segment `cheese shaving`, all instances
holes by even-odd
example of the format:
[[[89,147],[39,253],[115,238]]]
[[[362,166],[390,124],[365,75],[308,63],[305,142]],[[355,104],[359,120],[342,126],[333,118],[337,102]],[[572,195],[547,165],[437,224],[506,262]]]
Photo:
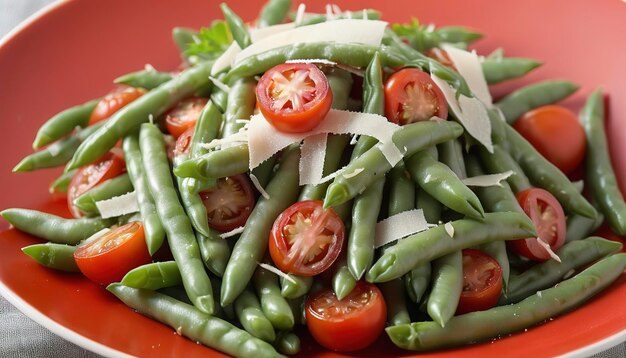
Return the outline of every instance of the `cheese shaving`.
[[[243,232],[244,230],[244,226],[240,226],[228,232],[223,233],[219,235],[222,239],[225,239],[239,234]]]
[[[289,23],[279,24],[261,28],[256,29],[252,29],[250,32],[251,42],[254,43],[259,41],[265,38],[284,31],[290,30],[296,27],[296,25],[293,21]]]
[[[86,244],[88,244],[95,241],[110,231],[112,230],[109,228],[104,228],[99,231],[93,234],[87,238],[81,243]]]
[[[327,140],[328,135],[325,133],[321,133],[305,138],[301,147],[301,155],[299,165],[299,185],[316,184],[322,179],[326,152]]]
[[[137,200],[136,192],[134,191],[129,193],[114,197],[113,198],[95,202],[95,204],[100,213],[102,218],[107,218],[116,217],[127,214],[133,213],[139,211]]]
[[[360,136],[356,134],[352,136],[350,143],[350,145],[355,145],[358,141],[359,137]]]
[[[211,69],[211,75],[214,76],[230,67],[234,62],[236,55],[242,50],[236,41],[233,41],[229,47],[225,51],[221,56],[216,59]]]
[[[300,3],[297,9],[296,14],[295,21],[294,19],[295,26],[299,26],[302,22],[303,21],[306,9],[306,5],[304,3]]]
[[[376,225],[374,246],[377,248],[405,237],[428,229],[428,225],[421,209],[413,209],[389,217]]]
[[[536,293],[539,298],[542,298],[542,292],[541,291],[537,291]]]
[[[326,13],[326,17],[327,21],[330,21],[335,19],[335,14],[331,5],[332,4],[326,4],[325,9]]]
[[[491,138],[491,125],[485,105],[478,99],[474,97],[468,97],[461,94],[457,100],[456,90],[445,81],[431,73],[431,78],[441,89],[452,112],[468,133],[479,142],[491,153],[493,152],[493,146]]]
[[[267,193],[260,183],[258,179],[254,174],[253,175],[251,172],[249,176],[253,184],[259,193],[267,200],[271,199],[269,193]]]
[[[353,172],[349,173],[343,174],[343,177],[347,179],[357,176],[359,174],[364,171],[364,168],[356,168]]]
[[[510,170],[505,172],[496,174],[483,175],[462,179],[463,183],[468,186],[486,187],[493,186],[501,186],[501,181],[505,180],[515,173]]]
[[[57,145],[57,143],[50,145],[47,149],[51,156],[56,157],[61,151],[61,146]]]
[[[219,138],[215,139],[208,143],[201,143],[200,146],[205,149],[209,150],[220,147],[223,148],[229,147],[235,145],[246,143],[248,140],[248,131],[244,129],[224,138]]]
[[[296,281],[291,277],[277,268],[273,266],[263,263],[258,263],[259,266],[289,281],[295,284],[296,284]]]
[[[454,233],[455,233],[454,227],[451,222],[448,222],[443,225],[444,229],[448,235],[452,238],[454,237]]]
[[[549,244],[542,240],[541,238],[537,237],[537,242],[547,251],[551,258],[560,263],[561,263],[561,260],[559,256],[553,251]]]
[[[332,66],[336,66],[337,64],[336,62],[325,59],[296,59],[292,60],[289,60],[284,63],[303,63],[320,64]]]
[[[481,63],[475,51],[469,52],[447,44],[442,45],[442,49],[446,51],[454,65],[462,76],[466,81],[471,91],[483,104],[489,108],[493,107],[493,101],[483,72]]]
[[[151,64],[147,63],[144,67],[145,71],[156,72],[156,69]]]
[[[209,76],[209,78],[215,86],[224,92],[229,93],[230,91],[230,87],[222,82],[218,79],[212,76]]]

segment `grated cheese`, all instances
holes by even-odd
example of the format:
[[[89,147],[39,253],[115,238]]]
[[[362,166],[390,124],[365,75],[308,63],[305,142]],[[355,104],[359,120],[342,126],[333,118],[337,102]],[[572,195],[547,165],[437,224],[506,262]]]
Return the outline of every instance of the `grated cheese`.
[[[451,222],[448,222],[443,225],[444,229],[448,235],[452,238],[454,237],[454,233],[455,233],[454,227]]]
[[[239,234],[243,232],[244,230],[244,226],[240,226],[228,232],[220,234],[219,236],[223,239],[225,239]]]
[[[446,51],[457,70],[466,81],[471,91],[483,104],[489,108],[493,107],[493,102],[482,68],[480,61],[475,51],[469,52],[447,44],[442,45],[442,49]]]
[[[222,82],[218,79],[212,76],[209,76],[209,78],[215,86],[224,92],[229,93],[230,93],[230,87]]]
[[[271,199],[270,198],[270,195],[265,190],[260,183],[258,179],[254,174],[250,173],[249,176],[253,184],[259,193],[267,200]]]
[[[102,218],[107,218],[116,217],[127,214],[133,213],[139,211],[137,200],[136,192],[135,191],[128,193],[105,200],[95,202],[95,204],[100,213]]]
[[[296,281],[291,277],[277,268],[273,266],[263,263],[258,263],[259,266],[279,276],[284,278],[289,281],[295,284],[296,284]]]
[[[388,243],[393,242],[405,237],[428,229],[428,225],[421,209],[413,209],[389,217],[376,225],[375,244],[375,249]]]
[[[328,135],[325,133],[321,133],[305,138],[301,147],[301,155],[299,165],[299,185],[316,184],[322,179],[326,152],[327,140]]]
[[[465,185],[470,186],[486,187],[491,186],[501,186],[501,181],[505,180],[509,177],[515,173],[510,170],[503,173],[483,175],[462,179],[462,181]]]
[[[560,258],[552,249],[549,244],[542,240],[541,238],[537,237],[536,239],[539,244],[547,251],[551,258],[560,263],[561,263],[561,259]]]

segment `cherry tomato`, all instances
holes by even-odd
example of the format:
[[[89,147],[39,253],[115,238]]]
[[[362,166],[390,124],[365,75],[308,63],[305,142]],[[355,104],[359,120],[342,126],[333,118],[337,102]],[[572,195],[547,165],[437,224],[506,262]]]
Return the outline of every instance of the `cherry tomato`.
[[[462,314],[475,311],[485,310],[494,307],[498,302],[502,288],[502,269],[498,262],[490,256],[479,250],[467,249],[463,251],[463,270],[464,280],[463,289],[457,309],[456,314]]]
[[[569,174],[580,165],[584,157],[586,148],[586,139],[584,130],[578,120],[577,116],[571,111],[563,107],[555,105],[549,105],[534,109],[522,115],[514,124],[514,128],[532,144],[543,156],[565,173]]]
[[[326,289],[312,295],[306,300],[306,322],[308,330],[317,342],[328,349],[336,351],[352,351],[365,348],[371,344],[378,338],[385,326],[387,308],[381,292],[375,285],[360,281],[349,295],[340,301],[332,290]]]
[[[431,48],[425,52],[425,55],[436,60],[443,65],[453,70],[457,71],[457,70],[454,64],[446,51],[439,48]]]
[[[92,188],[109,179],[116,177],[125,171],[125,163],[122,157],[110,152],[97,161],[89,165],[80,168],[73,176],[68,188],[67,195],[68,207],[72,215],[77,218],[81,217],[82,213],[73,203],[76,198]]]
[[[185,131],[182,135],[180,135],[176,141],[175,146],[173,150],[173,156],[186,155],[188,154],[191,146],[191,143],[195,130],[194,126]]]
[[[96,123],[108,118],[120,109],[132,102],[147,92],[144,89],[132,87],[124,85],[119,85],[100,100],[90,115],[89,125]]]
[[[278,65],[267,71],[258,82],[256,89],[256,95],[259,109],[265,118],[277,129],[281,131],[295,133],[306,132],[314,128],[323,120],[330,109],[332,102],[332,92],[327,79],[323,72],[312,64],[296,63]]]
[[[427,73],[415,68],[405,68],[391,75],[385,84],[384,92],[385,96],[385,114],[388,120],[394,123],[402,125],[428,120],[434,116],[441,118],[446,119],[448,114],[448,109],[446,100],[441,90],[433,81]]]
[[[250,215],[255,203],[254,193],[249,181],[243,174],[219,179],[215,188],[199,193],[207,209],[208,221],[210,227],[221,232],[227,232],[244,225]]]
[[[534,224],[539,237],[508,241],[507,243],[510,247],[521,255],[533,260],[540,261],[544,261],[551,258],[550,254],[544,245],[549,245],[550,249],[554,252],[560,248],[565,242],[566,225],[564,212],[558,200],[550,193],[545,190],[538,188],[531,188],[515,194],[521,207],[530,218]],[[540,239],[544,244],[540,243]]]
[[[206,98],[192,97],[193,98],[188,98],[180,102],[173,108],[166,113],[165,121],[166,127],[169,133],[176,138],[182,135],[188,128],[193,128],[201,113],[208,101]]]
[[[132,222],[120,227],[119,227],[93,239],[86,240],[78,246],[74,254],[74,258],[80,270],[86,277],[95,282],[104,285],[114,282],[120,281],[127,272],[136,267],[150,262],[151,258],[149,254],[145,240],[143,226],[141,222]]]
[[[319,274],[329,268],[339,255],[343,244],[345,233],[344,223],[332,208],[323,209],[323,202],[318,200],[309,200],[295,203],[278,216],[274,223],[270,234],[269,247],[270,254],[277,267],[286,272],[304,276],[311,276]]]
[[[621,252],[626,252],[626,237],[618,235],[610,229],[609,225],[605,223],[596,230],[593,234],[593,236],[597,236],[602,237],[608,240],[615,241],[621,243],[623,246],[621,250]]]

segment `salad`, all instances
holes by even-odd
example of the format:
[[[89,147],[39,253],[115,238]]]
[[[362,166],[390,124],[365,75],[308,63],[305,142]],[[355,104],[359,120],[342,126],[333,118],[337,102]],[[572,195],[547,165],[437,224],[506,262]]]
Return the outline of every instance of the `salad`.
[[[80,273],[104,287],[133,309],[170,326],[192,340],[236,356],[297,354],[301,344],[295,329],[302,324],[319,344],[334,351],[363,350],[382,335],[401,348],[422,351],[467,344],[519,331],[578,306],[618,278],[626,266],[622,244],[591,235],[596,229],[626,235],[626,205],[616,184],[607,151],[602,92],[593,92],[579,116],[556,104],[578,88],[567,80],[544,81],[521,88],[494,103],[488,85],[519,77],[540,65],[535,60],[505,57],[499,49],[483,58],[467,48],[482,35],[462,27],[437,28],[416,22],[388,25],[375,10],[344,12],[330,5],[326,14],[309,14],[302,5],[292,14],[290,1],[269,1],[253,24],[247,25],[223,3],[224,19],[198,31],[179,28],[172,31],[185,62],[180,72],[162,72],[150,67],[115,79],[118,86],[103,97],[65,110],[43,124],[32,146],[39,150],[18,163],[15,172],[66,165],[66,172],[52,184],[51,191],[66,193],[72,220],[28,209],[5,209],[2,214],[14,227],[50,242],[26,247],[22,251],[46,267]],[[569,180],[584,161],[587,175],[584,181]],[[554,142],[554,132],[568,134],[567,148]]]

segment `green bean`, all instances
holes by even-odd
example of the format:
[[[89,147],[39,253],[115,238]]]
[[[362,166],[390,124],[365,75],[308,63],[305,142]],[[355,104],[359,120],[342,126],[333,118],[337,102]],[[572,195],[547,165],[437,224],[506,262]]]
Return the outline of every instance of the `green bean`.
[[[299,337],[295,333],[291,332],[283,332],[278,335],[275,345],[279,352],[288,355],[295,355],[299,353],[301,349],[301,343]]]
[[[416,188],[403,162],[399,162],[390,172],[390,175],[388,180],[389,186],[388,215],[391,216],[398,214],[402,212],[414,209],[416,202]]]
[[[195,158],[181,163],[174,168],[175,175],[179,177],[189,177],[204,180],[214,178],[220,178],[244,173],[248,171],[249,165],[249,150],[248,145],[238,145],[229,148],[213,151]]]
[[[365,9],[358,11],[347,11],[340,15],[334,18],[337,19],[344,19],[348,18],[353,19],[362,19],[377,20],[381,18],[381,14],[379,11],[372,9]],[[312,14],[312,15],[305,17],[301,23],[297,26],[305,26],[325,22],[329,19],[326,14]],[[291,18],[295,19],[295,13]]]
[[[498,145],[493,145],[493,153],[490,153],[486,150],[481,148],[480,153],[481,158],[486,167],[491,174],[502,173],[512,170],[513,174],[507,178],[507,181],[515,193],[529,189],[532,185],[522,169],[513,157],[504,149]]]
[[[173,183],[165,149],[165,145],[162,134],[155,125],[146,123],[141,126],[140,137],[140,147],[145,168],[147,181],[156,205],[157,211],[166,233],[171,252],[179,266],[185,289],[190,299],[201,311],[211,314],[214,310],[214,303],[210,280],[204,268],[196,239],[189,220],[180,203]]]
[[[511,93],[499,101],[496,105],[502,112],[508,123],[512,124],[523,114],[535,108],[557,102],[568,97],[573,93],[578,90],[579,86],[567,80],[548,80],[529,85],[521,88]]]
[[[332,278],[332,287],[335,294],[338,299],[341,300],[347,296],[353,290],[357,283],[357,281],[350,271],[348,267],[347,261],[345,255],[339,259],[335,265],[335,269]]]
[[[557,198],[566,211],[591,218],[595,218],[597,213],[594,207],[578,192],[576,188],[566,176],[555,166],[546,159],[528,142],[516,131],[510,126],[503,124],[506,128],[507,138],[510,144],[510,154],[518,163],[534,184],[548,191]]]
[[[604,125],[604,107],[602,90],[598,89],[589,96],[580,114],[580,118],[587,136],[587,152],[586,169],[587,181],[590,185],[590,192],[597,202],[600,210],[605,216],[611,229],[618,234],[622,236],[626,235],[626,203],[617,183],[616,177],[611,162]],[[583,213],[575,212],[582,215]]]
[[[436,322],[443,327],[454,316],[463,288],[463,260],[461,251],[457,251],[437,259],[433,263],[432,275],[433,277],[432,288],[427,300],[427,311],[430,317]]]
[[[221,3],[220,6],[225,19],[227,25],[233,38],[237,43],[241,49],[248,47],[251,43],[251,39],[250,34],[246,25],[241,18],[230,9],[225,3]]]
[[[420,52],[424,52],[429,49],[434,47],[438,47],[443,43],[460,43],[467,44],[482,38],[482,34],[471,31],[463,27],[455,26],[446,27],[431,29],[430,25],[422,25],[413,17],[411,24],[393,24],[391,27],[396,34],[408,40],[411,46]]]
[[[437,145],[439,161],[447,166],[455,173],[458,178],[463,179],[467,178],[467,174],[465,165],[464,160],[463,149],[461,143],[457,140],[452,140]]]
[[[199,233],[196,233],[196,237],[202,259],[206,268],[218,277],[222,277],[224,273],[231,251],[229,246],[227,240],[223,239],[212,230],[211,231],[209,236],[205,236]]]
[[[267,342],[273,342],[276,338],[274,328],[271,323],[264,314],[261,309],[261,305],[255,294],[250,289],[246,288],[237,298],[234,302],[234,307],[237,318],[244,329],[252,335]]]
[[[80,271],[74,259],[73,255],[77,247],[62,244],[48,243],[43,244],[38,244],[32,245],[22,248],[22,251],[43,266],[57,270],[68,272],[80,272]]]
[[[213,62],[203,62],[188,69],[176,76],[170,81],[152,90],[118,111],[107,120],[104,125],[83,141],[66,168],[68,171],[91,162],[103,155],[121,138],[133,131],[138,129],[141,123],[148,121],[151,116],[156,118],[182,99],[189,96],[201,88],[208,86],[210,70]]]
[[[226,109],[224,115],[224,124],[222,132],[222,137],[227,137],[236,133],[245,125],[239,121],[243,119],[248,119],[254,113],[256,102],[256,94],[255,90],[256,86],[256,80],[253,78],[243,78],[238,80],[237,80],[230,86],[230,90],[228,96]]]
[[[404,276],[404,280],[406,291],[409,297],[413,302],[417,303],[421,302],[424,295],[430,284],[432,275],[431,262],[426,263],[422,264],[411,270]]]
[[[265,161],[255,168],[251,170],[250,174],[255,176],[261,187],[265,187],[273,175],[277,158],[276,154]]]
[[[293,314],[287,301],[281,294],[278,279],[276,275],[258,266],[254,275],[252,281],[256,289],[257,294],[260,300],[262,310],[264,314],[276,329],[281,330],[289,330],[293,328],[295,321]]]
[[[52,182],[49,187],[49,191],[51,194],[58,193],[66,193],[72,178],[77,170],[73,170],[66,173],[62,173],[59,177]]]
[[[443,42],[452,43],[465,43],[469,44],[482,38],[484,34],[477,32],[473,31],[467,28],[459,26],[448,26],[444,27],[436,28],[436,32],[442,37]]]
[[[151,256],[162,246],[165,236],[165,232],[158,215],[156,211],[156,207],[146,179],[144,167],[139,146],[139,140],[137,135],[131,135],[124,138],[123,143],[123,147],[128,175],[135,190],[140,213],[144,228],[146,243]]]
[[[479,246],[478,249],[490,256],[497,261],[500,266],[502,270],[502,274],[503,292],[507,292],[510,278],[510,265],[508,256],[507,252],[506,243],[501,241],[495,241],[493,242],[487,243]]]
[[[468,216],[479,219],[484,217],[484,210],[478,198],[459,178],[451,169],[444,164],[440,163],[433,155],[435,148],[431,150],[425,150],[417,153],[410,157],[406,163],[408,169],[412,177],[421,188],[438,201],[451,209]]]
[[[622,249],[623,245],[619,242],[611,241],[598,237],[590,237],[585,239],[571,242],[566,244],[557,251],[557,254],[560,258],[561,262],[550,260],[539,263],[519,275],[511,276],[508,293],[500,299],[500,304],[505,304],[516,303],[540,290],[551,287],[558,283],[573,270],[578,270],[608,255],[618,252]]]
[[[204,236],[211,236],[216,235],[211,230],[208,224],[207,210],[199,194],[194,191],[188,189],[185,184],[185,180],[190,178],[185,178],[175,177],[182,206],[183,207],[192,226],[195,230]],[[183,161],[186,155],[179,155],[174,158],[174,169]]]
[[[591,219],[578,215],[571,215],[567,217],[566,226],[566,242],[581,240],[589,236],[593,232],[601,226],[604,221],[604,215],[599,212],[595,220]]]
[[[222,115],[217,106],[213,101],[208,101],[201,113],[195,126],[194,135],[191,140],[189,153],[191,157],[196,157],[209,151],[201,146],[203,144],[208,143],[218,137],[219,130],[222,125]]]
[[[291,0],[268,0],[261,10],[257,24],[260,28],[279,24],[283,23],[291,7]]]
[[[379,47],[361,44],[352,43],[348,44],[332,42],[316,42],[314,43],[300,43],[277,48],[243,59],[233,66],[227,75],[227,79],[241,78],[250,77],[265,72],[269,69],[288,60],[305,59],[326,59],[335,62],[354,67],[365,68],[369,63],[374,54],[379,51],[381,56],[381,60],[384,66],[393,67],[402,66],[406,60],[395,50],[386,46]]]
[[[281,295],[286,298],[293,299],[301,297],[307,294],[312,286],[313,280],[313,276],[302,276],[291,274],[289,276],[295,283],[283,277],[280,278],[281,288]]]
[[[485,59],[482,63],[482,67],[485,78],[488,84],[494,84],[521,77],[525,75],[542,64],[541,62],[535,60],[524,58],[502,58],[500,59]]]
[[[351,173],[358,169],[363,169],[358,175],[347,178],[340,174],[328,188],[324,206],[329,207],[336,206],[349,200],[365,190],[371,184],[390,170],[391,166],[384,156],[379,147],[375,146],[351,162],[345,167],[344,172]],[[399,148],[403,148],[405,157],[409,157],[419,151],[434,145],[460,136],[463,131],[462,127],[454,122],[444,122],[424,121],[406,125],[394,133],[393,142]]]
[[[518,213],[488,213],[482,222],[469,219],[461,219],[450,223],[454,230],[454,239],[448,235],[443,224],[410,236],[399,241],[393,246],[387,249],[369,271],[366,278],[369,282],[385,282],[399,277],[422,264],[459,250],[493,241],[518,239],[536,236],[535,227],[526,215]]]
[[[384,297],[387,308],[387,321],[391,326],[410,323],[411,321],[407,308],[405,297],[403,281],[400,279],[396,279],[380,284],[380,288]]]
[[[75,199],[73,203],[75,206],[83,212],[89,215],[94,215],[99,213],[96,202],[113,198],[133,191],[133,185],[127,173],[125,173],[113,178],[105,181],[82,194]]]
[[[261,197],[258,201],[249,218],[241,235],[234,246],[232,253],[224,274],[221,295],[222,305],[231,303],[247,285],[253,274],[258,262],[262,260],[267,248],[268,239],[272,224],[277,216],[297,199],[299,191],[298,181],[299,165],[299,151],[296,147],[284,154],[276,173],[265,189],[269,195],[269,200]]]
[[[157,71],[153,69],[146,69],[126,74],[116,78],[113,83],[120,84],[124,84],[132,87],[143,88],[149,90],[151,90],[169,81],[173,78],[172,74],[168,72],[163,72]]]
[[[128,306],[142,314],[152,318],[173,328],[180,334],[192,340],[234,356],[255,358],[264,357],[281,357],[271,345],[259,339],[223,320],[209,315],[189,305],[162,294],[151,291],[131,288],[115,283],[108,286],[107,289]]]
[[[55,115],[44,123],[40,128],[33,143],[33,149],[36,149],[53,142],[72,132],[77,127],[86,127],[88,123],[91,113],[99,101],[99,99],[94,99],[83,104],[69,108]]]
[[[295,319],[297,324],[306,325],[306,321],[305,302],[306,296],[302,296],[295,299],[286,299],[289,304],[293,315]],[[315,285],[312,288],[311,292],[316,292]]]
[[[617,254],[604,259],[572,278],[564,281],[555,286],[530,297],[517,304],[497,307],[482,311],[473,312],[452,318],[444,328],[434,322],[418,322],[405,325],[389,327],[386,330],[393,343],[402,348],[421,351],[461,345],[504,335],[525,329],[570,310],[582,304],[621,276],[626,266],[626,254]]]
[[[431,224],[436,224],[440,221],[441,217],[442,208],[442,204],[425,191],[418,188],[416,195],[416,207],[422,210],[424,214],[426,221]]]
[[[27,209],[12,208],[3,210],[0,214],[6,220],[17,229],[53,243],[74,245],[103,229],[110,227],[115,222],[111,219],[93,218],[67,219],[39,211]]]
[[[120,283],[125,286],[140,289],[156,290],[167,287],[177,286],[182,284],[182,278],[177,263],[174,261],[167,261],[165,262],[156,262],[140,266],[128,272],[122,279]]]

